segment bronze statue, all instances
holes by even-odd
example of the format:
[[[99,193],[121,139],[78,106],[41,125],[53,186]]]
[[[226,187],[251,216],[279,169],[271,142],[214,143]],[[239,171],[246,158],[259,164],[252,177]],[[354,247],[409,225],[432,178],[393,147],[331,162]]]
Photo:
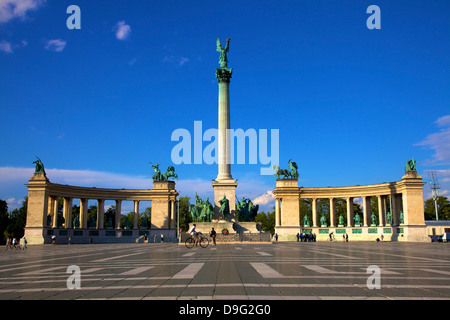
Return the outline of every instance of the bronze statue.
[[[221,206],[220,210],[219,211],[223,219],[226,220],[228,219],[230,215],[229,204],[229,200],[225,198],[227,197],[224,195],[223,199],[220,200],[219,203]]]
[[[418,171],[416,169],[416,164],[418,164],[418,162],[412,158],[412,159],[407,161],[405,169],[405,173],[408,172],[414,172]]]
[[[34,156],[38,159],[32,163],[35,164],[35,173],[43,173],[45,177],[46,175],[46,174],[43,163],[42,162],[37,156]]]
[[[229,45],[230,39],[226,39],[227,43],[225,47],[222,47],[218,38],[216,38],[216,45],[217,43],[216,51],[220,52],[219,62],[220,68],[227,68],[228,59],[227,58],[227,52],[229,52]]]

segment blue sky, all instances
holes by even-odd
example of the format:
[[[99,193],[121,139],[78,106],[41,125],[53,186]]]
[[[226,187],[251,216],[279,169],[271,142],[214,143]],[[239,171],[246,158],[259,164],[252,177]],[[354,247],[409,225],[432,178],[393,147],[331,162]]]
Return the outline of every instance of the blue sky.
[[[51,182],[88,186],[120,188],[151,188],[152,169],[149,162],[160,163],[162,168],[172,165],[171,150],[178,143],[170,140],[172,132],[180,127],[193,132],[194,121],[202,121],[204,130],[217,127],[217,81],[214,74],[219,62],[214,40],[230,38],[229,67],[234,68],[230,87],[232,128],[279,129],[280,166],[285,167],[288,160],[293,159],[299,166],[301,187],[360,185],[400,180],[407,160],[413,157],[419,161],[419,173],[427,179],[427,170],[436,170],[442,186],[441,193],[446,195],[450,189],[450,44],[448,40],[450,3],[446,1],[335,1],[331,0],[275,1],[112,1],[0,0],[0,199],[8,200],[9,208],[17,208],[27,191],[24,185],[32,175],[34,156],[42,158]],[[273,205],[269,191],[275,188],[275,177],[259,175],[262,164],[232,165],[233,177],[238,179],[237,197],[248,196],[267,208]],[[183,195],[212,196],[211,180],[217,176],[217,165],[183,164],[175,166],[179,177],[177,190]],[[68,30],[66,8],[73,3],[81,8],[81,30]],[[368,30],[366,8],[373,3],[381,8],[381,30]],[[425,198],[429,196],[429,187],[424,187]]]

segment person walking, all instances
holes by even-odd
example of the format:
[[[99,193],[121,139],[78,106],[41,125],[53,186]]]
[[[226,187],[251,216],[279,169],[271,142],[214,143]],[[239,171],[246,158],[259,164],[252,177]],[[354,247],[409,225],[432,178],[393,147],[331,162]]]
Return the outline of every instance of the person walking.
[[[161,243],[165,242],[164,241],[164,234],[161,234]]]
[[[12,250],[11,247],[11,239],[12,238],[8,237],[6,243],[5,251],[9,250],[8,249],[8,248]]]
[[[24,235],[23,240],[23,250],[27,250],[27,240]]]
[[[215,244],[216,246],[216,231],[214,229],[213,227],[210,233],[210,237],[212,238],[214,246]]]
[[[155,233],[154,238],[154,243],[156,243],[157,239],[157,235]]]

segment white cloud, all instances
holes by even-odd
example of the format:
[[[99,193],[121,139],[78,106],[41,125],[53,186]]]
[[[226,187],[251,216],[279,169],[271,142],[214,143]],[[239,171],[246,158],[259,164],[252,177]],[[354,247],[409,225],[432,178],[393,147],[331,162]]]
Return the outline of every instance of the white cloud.
[[[14,43],[16,44],[3,40],[1,41],[0,42],[0,51],[7,53],[13,53],[16,49],[20,48],[25,47],[29,44],[28,43],[26,40],[23,40],[19,43]]]
[[[439,132],[434,133],[430,134],[422,141],[414,145],[417,146],[424,146],[434,150],[433,159],[433,163],[450,163],[450,114],[442,117],[435,121],[436,125],[441,128]]]
[[[17,18],[22,19],[26,18],[27,12],[33,10],[35,10],[45,2],[45,0],[0,0],[0,23],[5,23],[13,19]]]
[[[163,62],[177,64],[178,66],[182,66],[188,62],[191,60],[189,58],[180,56],[181,57],[177,57],[173,55],[165,55],[162,60]]]
[[[181,57],[179,61],[179,66],[181,66],[190,60],[188,59],[190,58],[182,57]]]
[[[13,51],[11,43],[4,40],[3,39],[0,43],[0,51],[4,52],[5,53],[13,53]]]
[[[54,39],[46,42],[45,49],[48,50],[58,52],[62,52],[64,49],[66,45],[66,41],[64,41],[60,39]]]
[[[272,204],[272,203],[274,204],[275,199],[274,195],[270,189],[263,194],[262,195],[255,198],[252,202],[256,205],[256,204],[263,205]]]
[[[129,36],[131,32],[131,27],[124,22],[126,21],[119,21],[116,25],[114,29],[116,32],[116,38],[119,40],[126,40]]]

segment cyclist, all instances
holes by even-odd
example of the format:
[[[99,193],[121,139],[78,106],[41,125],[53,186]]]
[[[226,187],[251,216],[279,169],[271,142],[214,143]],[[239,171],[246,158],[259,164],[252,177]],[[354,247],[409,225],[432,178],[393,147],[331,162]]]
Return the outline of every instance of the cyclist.
[[[190,228],[188,232],[194,239],[194,245],[197,246],[198,238],[198,234],[195,229],[196,229],[196,225],[195,222],[191,228]]]

